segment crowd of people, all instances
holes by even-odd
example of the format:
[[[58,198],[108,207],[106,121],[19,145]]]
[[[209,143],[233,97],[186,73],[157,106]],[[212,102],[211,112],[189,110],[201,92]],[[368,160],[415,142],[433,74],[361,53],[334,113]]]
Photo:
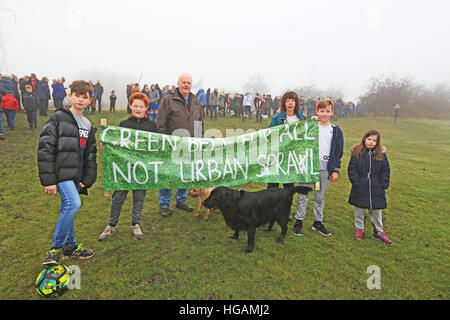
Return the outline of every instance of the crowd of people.
[[[3,127],[3,118],[2,113],[4,113],[7,126],[10,130],[14,130],[16,113],[21,112],[26,113],[30,131],[31,130],[37,131],[37,123],[38,115],[48,117],[49,103],[53,100],[54,109],[61,109],[72,105],[67,95],[64,77],[53,79],[50,86],[48,78],[44,76],[40,79],[33,73],[19,78],[15,75],[5,74],[0,74],[0,140],[5,138]],[[88,113],[95,113],[96,105],[98,102],[98,110],[101,112],[103,88],[99,80],[94,86],[93,84],[94,91],[92,95],[92,100],[85,112]]]
[[[39,80],[35,73],[18,78],[16,75],[0,74],[0,108],[5,115],[6,125],[14,131],[16,113],[22,111],[26,112],[30,130],[37,130],[37,115],[48,117],[49,106],[52,100],[55,109],[70,107],[70,101],[67,96],[67,90],[65,77],[53,79],[51,85],[48,78],[44,76]],[[268,93],[262,94],[256,93],[254,98],[250,92],[232,94],[228,91],[216,88],[212,90],[200,88],[195,94],[202,108],[203,118],[208,117],[212,120],[216,120],[220,117],[230,116],[247,120],[253,120],[253,114],[257,123],[267,119],[280,112],[281,95],[273,97]],[[139,83],[130,82],[126,87],[127,102],[133,93],[141,92],[147,96],[150,102],[146,114],[153,122],[157,118],[159,102],[167,95],[175,93],[175,85],[167,85],[161,88],[158,83],[149,85],[145,83],[141,89]],[[344,102],[341,98],[333,99],[335,108],[334,121],[344,117],[364,117],[364,106],[359,102],[355,105],[352,101]],[[94,89],[91,102],[84,112],[88,114],[101,113],[104,90],[100,80],[94,81],[88,80]],[[314,115],[317,105],[324,98],[300,97],[300,112],[308,118]],[[114,89],[109,95],[109,112],[116,112],[116,105],[118,98]],[[4,139],[3,122],[4,117],[0,116],[0,139]],[[131,113],[130,107],[127,103],[127,112]]]

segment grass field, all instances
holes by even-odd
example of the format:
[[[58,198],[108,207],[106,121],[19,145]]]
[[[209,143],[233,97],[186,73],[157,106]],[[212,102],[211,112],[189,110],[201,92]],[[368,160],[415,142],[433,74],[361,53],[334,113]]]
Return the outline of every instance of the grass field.
[[[270,234],[257,229],[255,251],[245,255],[246,233],[237,242],[228,238],[232,233],[218,212],[212,212],[209,220],[175,209],[175,199],[172,195],[173,215],[167,219],[160,217],[157,191],[148,191],[141,226],[146,238],[137,242],[131,235],[131,194],[124,205],[117,233],[110,239],[98,243],[97,238],[107,224],[111,200],[103,197],[101,162],[98,154],[99,171],[98,178],[88,197],[82,196],[82,207],[76,218],[76,239],[87,247],[95,250],[97,255],[86,261],[66,260],[66,265],[78,265],[81,271],[81,289],[68,291],[59,299],[315,299],[450,299],[450,217],[450,121],[402,119],[394,126],[390,117],[340,119],[337,123],[344,132],[345,144],[341,175],[338,181],[330,186],[326,202],[324,223],[334,235],[326,238],[310,229],[313,222],[311,200],[304,225],[304,237],[297,237],[292,234],[292,221],[284,245],[274,242],[280,231],[278,224]],[[16,129],[11,132],[3,121],[6,140],[0,140],[0,287],[0,299],[41,299],[34,289],[34,280],[43,268],[41,264],[49,248],[59,214],[60,197],[45,195],[39,181],[36,160],[39,132],[28,131],[25,114],[16,115]],[[347,175],[350,147],[359,142],[364,132],[371,128],[379,129],[391,164],[391,186],[387,192],[388,207],[384,212],[384,226],[395,245],[388,246],[370,236],[372,229],[368,225],[365,241],[354,241],[353,207],[347,203],[350,187]],[[228,128],[243,128],[242,121],[226,118],[215,121],[206,121],[206,129],[217,128],[224,132]],[[366,284],[368,278],[367,267],[377,265],[381,271],[381,289],[369,290]],[[112,115],[108,113],[87,116],[95,126],[99,126],[101,117],[108,118],[108,124],[116,125],[127,116],[123,111]],[[246,128],[267,128],[269,120],[258,126],[254,120],[245,124]],[[267,187],[261,184],[250,184],[246,190],[254,191]],[[188,198],[188,204],[196,208],[198,199]],[[46,118],[38,117],[39,129],[44,125]],[[296,197],[291,212],[296,210]]]

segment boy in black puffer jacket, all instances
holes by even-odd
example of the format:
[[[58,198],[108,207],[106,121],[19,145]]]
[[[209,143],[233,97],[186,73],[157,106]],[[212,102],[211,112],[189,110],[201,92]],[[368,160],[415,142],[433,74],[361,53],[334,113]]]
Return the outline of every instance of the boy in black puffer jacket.
[[[132,112],[131,116],[127,119],[121,122],[118,126],[132,129],[151,132],[155,132],[159,133],[159,129],[155,122],[151,121],[147,116],[146,111],[149,105],[149,99],[145,93],[138,92],[131,95],[129,99],[129,105]],[[122,206],[126,199],[129,190],[116,190],[113,194],[110,215],[108,225],[100,235],[98,239],[100,241],[105,240],[115,233],[117,224],[120,216]],[[146,190],[133,190],[133,202],[131,228],[131,232],[136,240],[141,240],[144,234],[141,230],[139,225],[146,192]],[[103,146],[101,146],[101,150],[103,150]]]
[[[53,114],[45,125],[40,135],[38,150],[38,160],[39,178],[47,194],[55,195],[59,192],[61,199],[61,213],[56,225],[56,229],[52,241],[52,245],[43,264],[47,265],[58,264],[62,254],[66,257],[75,257],[81,259],[87,259],[93,256],[95,251],[84,249],[82,245],[76,243],[74,232],[74,219],[81,206],[81,200],[79,194],[87,194],[87,189],[92,186],[96,179],[97,173],[95,128],[91,124],[89,120],[83,116],[83,112],[92,100],[93,87],[86,81],[79,80],[73,82],[70,87],[71,91],[68,96],[72,104],[70,109],[59,109]]]

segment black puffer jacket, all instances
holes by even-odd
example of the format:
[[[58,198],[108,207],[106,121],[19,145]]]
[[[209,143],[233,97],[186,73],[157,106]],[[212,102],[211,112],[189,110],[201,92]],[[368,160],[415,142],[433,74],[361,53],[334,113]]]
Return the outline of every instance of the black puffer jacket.
[[[73,115],[69,110],[63,109],[58,109],[50,118],[43,128],[40,137],[38,147],[38,161],[39,177],[42,185],[45,186],[55,185],[60,182],[67,181],[80,181],[87,187],[79,191],[87,195],[87,188],[91,187],[96,180],[97,174],[96,151],[97,153],[95,133],[98,129],[91,127],[84,154],[83,169],[81,172],[80,136],[77,123]],[[82,177],[80,176],[82,171]]]

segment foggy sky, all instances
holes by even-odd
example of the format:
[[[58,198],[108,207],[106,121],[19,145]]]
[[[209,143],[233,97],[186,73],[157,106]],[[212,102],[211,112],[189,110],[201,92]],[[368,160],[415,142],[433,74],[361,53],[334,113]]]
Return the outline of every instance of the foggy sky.
[[[180,72],[191,72],[195,84],[201,79],[204,87],[240,90],[250,75],[260,74],[270,86],[272,94],[282,94],[285,89],[313,84],[322,89],[332,86],[344,88],[347,99],[356,99],[364,90],[370,77],[394,74],[398,77],[410,76],[419,82],[431,85],[450,81],[450,23],[449,19],[450,3],[444,0],[401,1],[324,1],[265,0],[253,1],[162,0],[154,1],[105,1],[0,0],[0,8],[14,10],[16,15],[0,10],[0,26],[2,30],[9,72],[20,76],[34,72],[38,77],[47,76],[51,79],[65,76],[69,83],[79,76],[93,77],[108,74],[115,78],[114,87],[120,82],[121,88],[105,88],[107,94],[112,89],[122,93],[126,84],[142,77],[141,83],[175,84]]]

